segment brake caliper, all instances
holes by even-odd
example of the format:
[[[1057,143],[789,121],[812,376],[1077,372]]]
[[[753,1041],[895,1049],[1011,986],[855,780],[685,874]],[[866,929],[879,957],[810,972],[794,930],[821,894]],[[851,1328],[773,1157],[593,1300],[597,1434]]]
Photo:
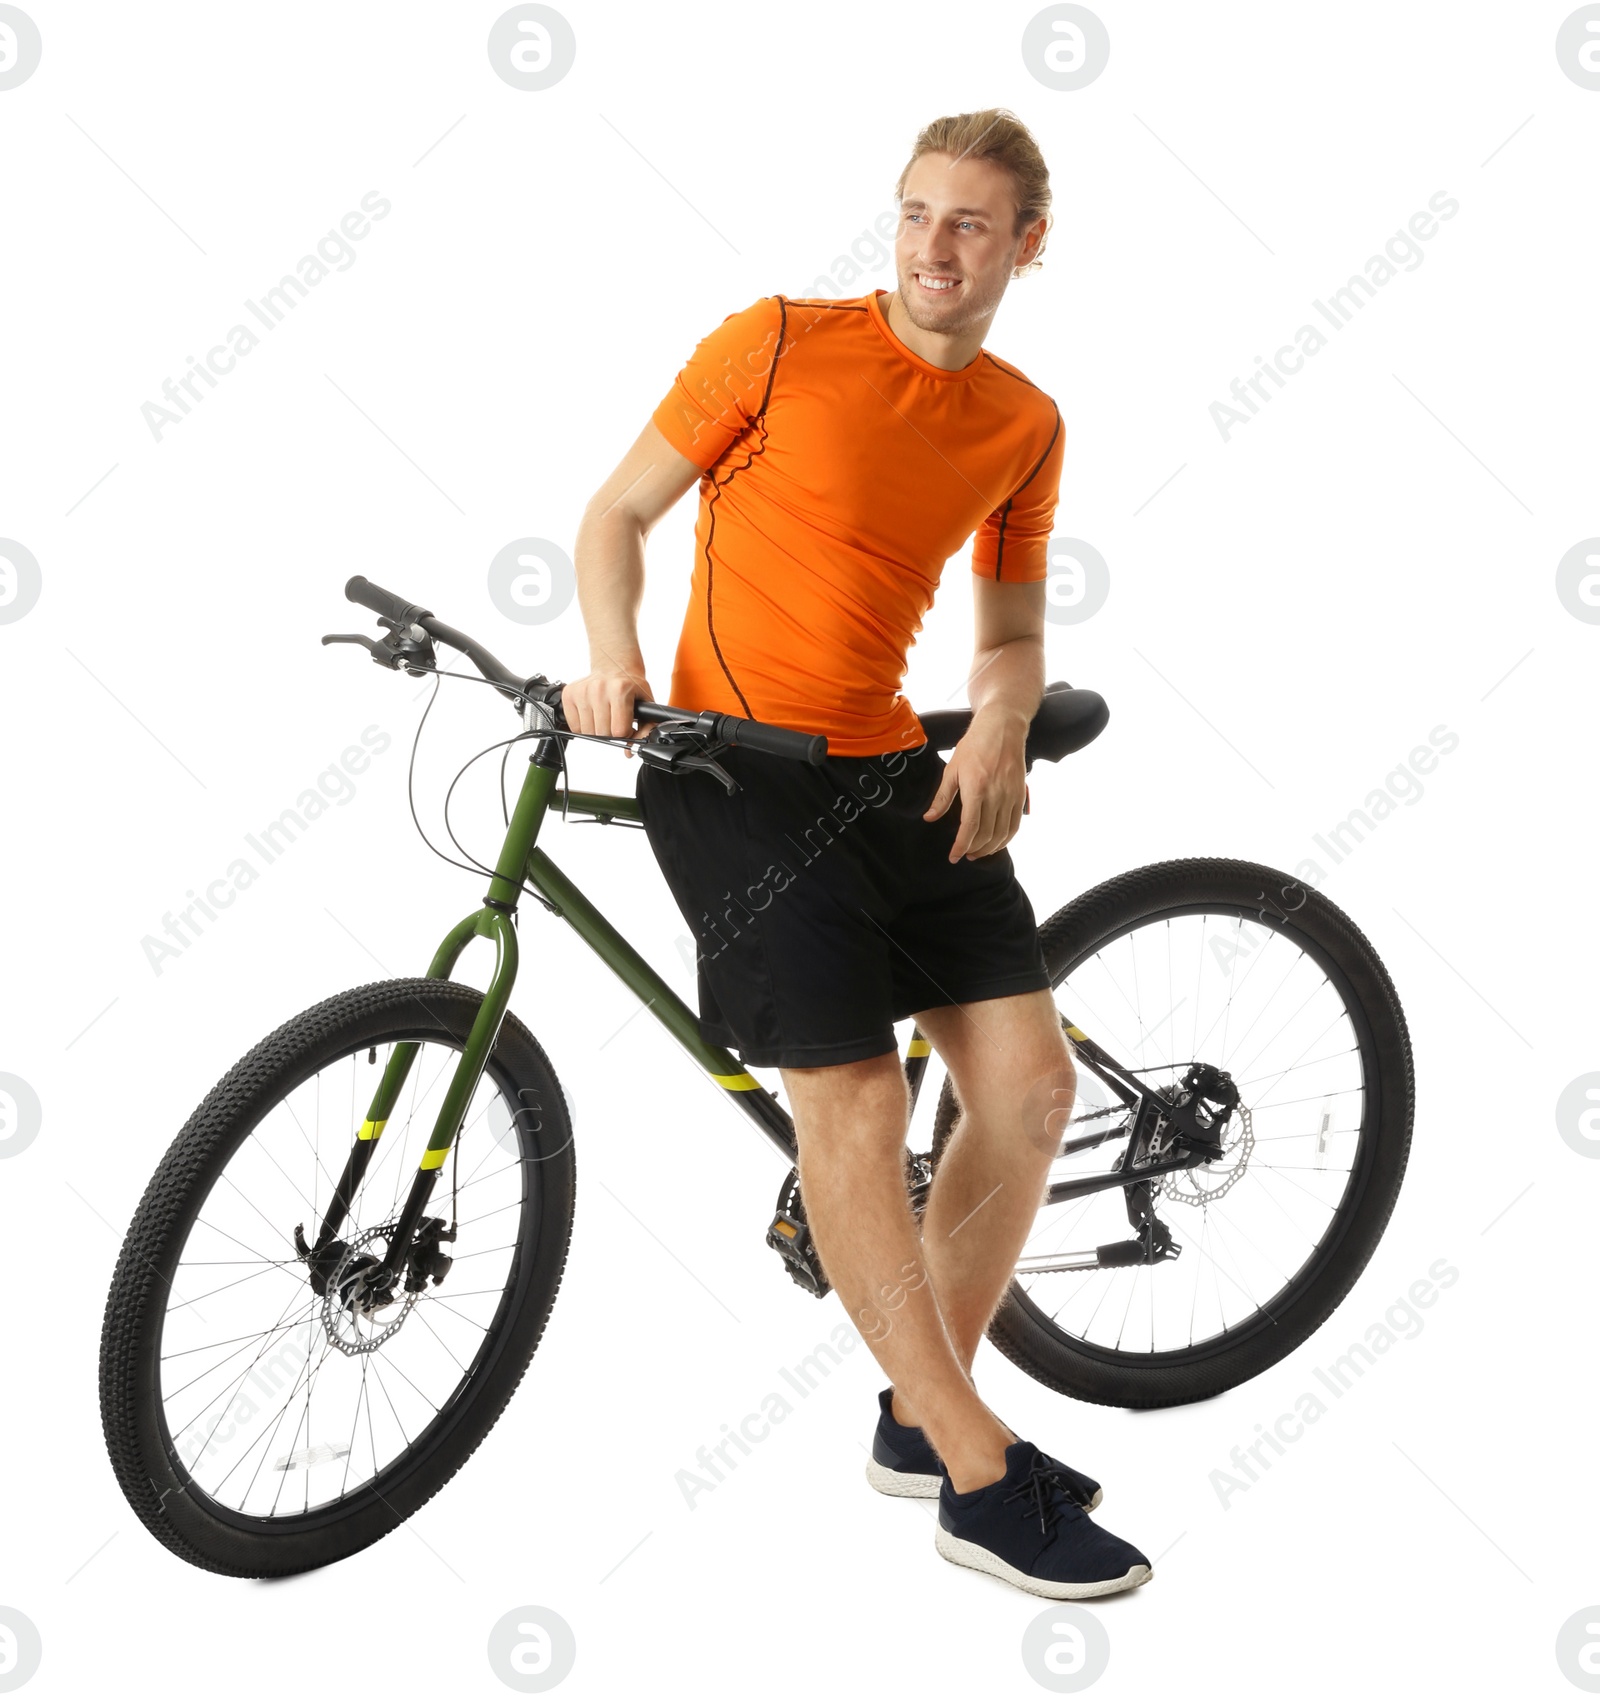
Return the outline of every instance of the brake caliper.
[[[442,1218],[425,1217],[420,1224],[407,1258],[406,1292],[419,1292],[424,1290],[429,1280],[436,1285],[441,1284],[454,1261],[440,1249],[441,1242],[454,1242],[457,1236],[456,1227],[448,1227]]]
[[[1240,1105],[1240,1093],[1230,1074],[1206,1063],[1193,1062],[1185,1073],[1175,1098],[1162,1112],[1173,1128],[1172,1141],[1183,1149],[1204,1153],[1205,1159],[1214,1160],[1222,1156],[1226,1123]]]

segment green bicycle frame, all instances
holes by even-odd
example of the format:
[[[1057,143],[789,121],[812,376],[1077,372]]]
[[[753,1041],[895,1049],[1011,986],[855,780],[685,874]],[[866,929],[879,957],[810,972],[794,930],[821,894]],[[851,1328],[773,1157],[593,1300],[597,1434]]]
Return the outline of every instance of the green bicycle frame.
[[[642,824],[637,800],[629,797],[556,789],[559,756],[543,741],[532,757],[482,906],[453,927],[436,951],[426,977],[448,979],[467,944],[476,937],[492,939],[497,953],[491,980],[453,1073],[385,1259],[386,1271],[398,1278],[435,1185],[482,1076],[508,1006],[520,959],[514,916],[525,884],[533,889],[627,985],[713,1082],[726,1091],[791,1165],[797,1158],[793,1121],[775,1097],[726,1050],[703,1042],[695,1014],[536,843],[552,803],[567,816]],[[325,1253],[336,1237],[406,1081],[421,1041],[397,1044],[369,1104],[316,1240],[316,1253]],[[914,1029],[904,1063],[914,1105],[926,1067],[931,1045]]]
[[[569,925],[633,992],[712,1081],[726,1092],[792,1166],[798,1161],[794,1122],[775,1097],[728,1052],[701,1039],[696,1015],[536,843],[552,803],[564,816],[643,825],[636,798],[555,788],[561,760],[554,738],[541,738],[535,748],[482,906],[453,927],[438,948],[425,976],[446,980],[468,943],[477,936],[493,940],[497,955],[491,979],[450,1082],[382,1266],[392,1281],[401,1275],[433,1190],[487,1064],[510,999],[520,959],[514,916],[525,885]],[[407,1078],[421,1041],[411,1040],[396,1045],[367,1109],[310,1256],[314,1261],[328,1255]],[[1172,1114],[1144,1083],[1065,1016],[1061,1021],[1076,1057],[1102,1080],[1130,1112],[1130,1124],[1063,1144],[1067,1154],[1129,1134],[1141,1149],[1159,1113]],[[1051,1182],[1044,1195],[1052,1204],[1128,1185],[1127,1177],[1120,1164],[1102,1174]],[[914,1026],[903,1061],[913,1113],[932,1049],[928,1039]],[[1191,1148],[1140,1168],[1141,1181],[1197,1165],[1217,1154],[1198,1133]]]

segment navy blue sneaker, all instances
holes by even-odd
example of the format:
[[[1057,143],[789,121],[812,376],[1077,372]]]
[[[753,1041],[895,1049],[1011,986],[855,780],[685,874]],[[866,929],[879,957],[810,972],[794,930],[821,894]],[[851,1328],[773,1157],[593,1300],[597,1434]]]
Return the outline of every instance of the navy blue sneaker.
[[[879,1395],[880,1418],[874,1437],[866,1472],[869,1483],[879,1492],[895,1497],[930,1499],[939,1497],[944,1474],[942,1463],[920,1427],[902,1425],[893,1418],[891,1410],[893,1387],[888,1387]]]
[[[879,1393],[880,1415],[866,1472],[869,1483],[884,1495],[908,1498],[938,1499],[944,1476],[943,1465],[920,1427],[900,1425],[892,1416],[892,1386]],[[1104,1494],[1098,1482],[1052,1458],[1048,1458],[1070,1482],[1070,1494],[1083,1509],[1092,1510],[1099,1505]]]
[[[1151,1578],[1152,1564],[1139,1550],[1099,1527],[1074,1500],[1070,1483],[1061,1466],[1028,1441],[1020,1440],[1006,1448],[1006,1473],[998,1480],[968,1493],[956,1493],[946,1476],[940,1488],[936,1550],[948,1560],[984,1572],[1040,1597],[1062,1600],[1092,1598],[1136,1587]]]

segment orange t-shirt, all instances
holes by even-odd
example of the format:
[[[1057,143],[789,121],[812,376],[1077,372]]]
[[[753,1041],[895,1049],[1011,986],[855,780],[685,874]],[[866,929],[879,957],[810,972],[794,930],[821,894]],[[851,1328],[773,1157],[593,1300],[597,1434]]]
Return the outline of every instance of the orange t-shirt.
[[[676,654],[669,700],[680,707],[725,712],[827,736],[832,754],[863,757],[923,743],[916,714],[901,693],[909,648],[931,606],[944,565],[975,534],[972,570],[1007,583],[1043,580],[1063,458],[1063,426],[1054,402],[1013,367],[983,350],[963,369],[945,372],[901,343],[886,320],[882,292],[841,300],[765,297],[731,316],[701,342],[651,417],[667,441],[702,469],[690,603]]]

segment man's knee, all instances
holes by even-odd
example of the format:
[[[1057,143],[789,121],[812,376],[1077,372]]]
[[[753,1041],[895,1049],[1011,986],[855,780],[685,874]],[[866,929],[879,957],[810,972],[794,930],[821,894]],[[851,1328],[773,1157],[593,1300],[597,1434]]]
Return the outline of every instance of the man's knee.
[[[975,1111],[988,1130],[1011,1134],[1020,1133],[1031,1147],[1053,1154],[1058,1151],[1072,1114],[1076,1095],[1077,1077],[1071,1049],[1059,1027],[1045,1027],[1012,1044],[1005,1053],[1003,1066],[983,1065],[959,1069],[951,1067],[952,1079],[964,1119]]]
[[[1036,1058],[1027,1089],[1023,1093],[1019,1113],[1020,1130],[1030,1146],[1042,1153],[1058,1154],[1072,1116],[1077,1086],[1076,1071],[1069,1049],[1063,1041],[1059,1052],[1046,1051]]]
[[[823,1136],[833,1141],[873,1134],[903,1139],[909,1100],[903,1066],[896,1051],[864,1060],[814,1068],[781,1068],[780,1073],[800,1130],[814,1137]]]

